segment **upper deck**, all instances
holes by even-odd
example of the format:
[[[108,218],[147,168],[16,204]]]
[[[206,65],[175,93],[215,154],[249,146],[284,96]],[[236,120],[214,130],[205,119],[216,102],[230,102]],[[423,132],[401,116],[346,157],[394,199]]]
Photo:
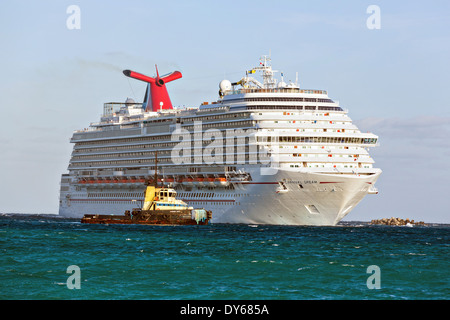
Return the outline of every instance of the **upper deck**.
[[[224,100],[228,96],[245,94],[252,93],[276,93],[281,94],[285,93],[292,94],[312,94],[327,95],[327,91],[325,90],[304,89],[296,88],[287,88],[283,87],[281,88],[245,88],[230,90],[224,92]]]

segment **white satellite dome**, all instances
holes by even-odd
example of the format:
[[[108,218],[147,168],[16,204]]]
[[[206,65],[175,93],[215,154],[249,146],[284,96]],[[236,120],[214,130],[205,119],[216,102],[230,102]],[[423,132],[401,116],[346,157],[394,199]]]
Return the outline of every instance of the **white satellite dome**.
[[[133,101],[135,100],[131,98],[127,98],[125,102],[125,104],[132,105],[130,104],[134,104],[137,102]]]
[[[283,81],[279,82],[277,86],[279,87],[277,88],[284,88],[288,85]]]
[[[230,81],[228,80],[222,80],[219,85],[219,88],[221,92],[225,92],[231,90],[231,88],[232,86]]]

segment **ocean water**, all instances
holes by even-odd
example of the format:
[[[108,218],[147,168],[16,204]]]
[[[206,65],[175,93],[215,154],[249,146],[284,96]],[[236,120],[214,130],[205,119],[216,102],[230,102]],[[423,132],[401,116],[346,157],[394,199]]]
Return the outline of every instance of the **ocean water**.
[[[321,299],[341,300],[346,299],[415,299],[450,299],[449,259],[450,247],[450,230],[449,226],[407,227],[371,226],[355,223],[334,227],[312,227],[255,225],[155,226],[87,225],[73,219],[26,215],[2,215],[0,219],[0,299],[149,299],[232,300],[263,299],[278,300]],[[68,271],[69,266],[76,266],[80,272]],[[78,284],[79,288],[69,289]]]

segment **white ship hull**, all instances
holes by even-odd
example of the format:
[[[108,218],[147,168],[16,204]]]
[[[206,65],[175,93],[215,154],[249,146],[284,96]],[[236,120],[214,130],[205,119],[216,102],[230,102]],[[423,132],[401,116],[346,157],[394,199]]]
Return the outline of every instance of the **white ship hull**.
[[[272,224],[277,225],[335,225],[347,215],[369,192],[371,188],[378,178],[381,171],[371,175],[351,175],[323,174],[280,170],[274,175],[259,175],[259,169],[247,169],[255,180],[242,183],[234,183],[235,189],[231,190],[218,187],[213,190],[195,189],[188,191],[179,191],[180,197],[194,207],[203,207],[213,212],[212,223]],[[80,193],[69,196],[71,200],[62,202],[59,214],[68,217],[80,218],[85,214],[110,214],[121,215],[125,211],[139,206],[141,202],[130,199],[102,200],[85,197]],[[281,180],[288,189],[283,192],[277,192]],[[131,191],[126,187],[114,191],[118,193]],[[214,195],[212,197],[206,197],[202,194]]]

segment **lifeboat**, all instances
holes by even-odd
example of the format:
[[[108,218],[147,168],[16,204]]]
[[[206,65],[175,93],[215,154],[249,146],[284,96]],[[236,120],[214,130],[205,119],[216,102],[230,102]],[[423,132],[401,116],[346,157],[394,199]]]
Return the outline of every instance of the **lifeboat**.
[[[215,184],[215,178],[211,177],[210,177],[206,179],[208,184],[208,186],[213,187],[217,186]]]
[[[119,182],[118,180],[119,185],[124,186],[124,184],[128,184],[128,179],[125,177],[121,178],[119,178]]]
[[[216,178],[215,181],[218,185],[223,186],[228,186],[229,184],[229,183],[226,178],[222,177],[218,177],[220,178]]]
[[[199,184],[199,180],[198,182],[197,178],[193,178],[192,182],[194,186],[198,186]]]
[[[193,184],[194,179],[190,177],[186,178],[185,177],[182,181],[182,184],[188,186],[192,186]]]
[[[198,177],[196,180],[198,185],[200,186],[204,186],[205,185],[204,181],[206,180],[202,177]]]
[[[165,182],[171,185],[175,185],[176,183],[175,179],[173,178],[169,178],[165,179]]]

